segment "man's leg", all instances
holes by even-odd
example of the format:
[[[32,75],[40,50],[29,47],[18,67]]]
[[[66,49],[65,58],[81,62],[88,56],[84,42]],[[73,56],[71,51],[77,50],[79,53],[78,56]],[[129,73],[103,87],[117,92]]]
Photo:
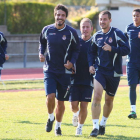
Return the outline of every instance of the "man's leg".
[[[79,123],[82,124],[84,124],[85,121],[87,116],[88,111],[87,110],[88,102],[81,102],[80,107],[79,119]]]
[[[55,134],[56,136],[61,135],[62,135],[61,130],[61,124],[62,120],[65,110],[65,108],[64,101],[68,101],[69,97],[69,94],[67,94],[67,89],[70,84],[70,76],[72,75],[66,74],[58,74],[57,77],[57,86],[56,90],[57,88],[56,99],[57,99],[56,102],[56,112],[55,110],[56,115],[56,119],[55,130]]]
[[[46,132],[50,132],[52,129],[53,123],[55,119],[53,112],[54,112],[55,105],[55,101],[56,85],[55,74],[47,72],[44,72],[44,84],[46,95],[46,104],[48,112],[48,120],[46,126]]]
[[[104,135],[105,134],[105,130],[106,122],[112,110],[113,106],[113,104],[114,96],[109,96],[106,92],[105,97],[105,103],[103,109],[103,116],[100,123],[99,130],[99,135]]]
[[[87,115],[88,110],[87,112],[87,110],[88,102],[86,102],[82,101],[80,104],[80,110],[79,114],[78,125],[76,131],[76,135],[82,135],[82,128],[86,119]]]
[[[46,127],[46,132],[50,132],[52,129],[53,123],[55,119],[53,112],[54,111],[55,103],[55,93],[50,93],[52,94],[48,94],[46,98],[46,104],[48,111],[48,119]]]
[[[46,100],[46,104],[48,111],[49,114],[52,114],[54,110],[55,104],[55,93],[50,93],[52,94],[47,95]]]
[[[106,92],[105,97],[105,103],[103,109],[103,116],[107,118],[108,118],[112,110],[113,106],[113,104],[114,96],[109,96]]]
[[[55,110],[56,115],[56,119],[55,130],[55,134],[58,135],[63,135],[61,134],[61,130],[60,127],[61,129],[61,124],[64,112],[65,112],[65,108],[64,101],[61,101],[57,100],[56,103],[56,112]]]
[[[103,115],[102,119],[100,123],[99,130],[99,135],[103,135],[105,134],[105,130],[106,122],[113,108],[113,105],[114,97],[118,88],[119,83],[120,81],[120,77],[105,76],[106,82],[106,88],[105,99],[105,103],[103,109]]]
[[[103,88],[101,84],[95,79],[94,80],[94,95],[92,105],[92,114],[93,126],[93,130],[90,135],[91,136],[95,137],[98,135],[99,127],[99,123],[98,125],[99,121],[99,118],[101,110],[101,104],[100,103],[102,98]]]
[[[138,82],[139,84],[139,80],[140,76],[139,75],[140,71],[138,67],[134,64],[129,63],[127,67],[127,76],[129,88],[129,98],[130,102],[131,112],[128,116],[128,118],[135,118],[133,119],[137,118],[136,111],[136,89]]]
[[[137,84],[132,84],[131,86],[130,84],[129,91],[129,96],[131,107],[131,112],[128,116],[128,118],[135,118],[133,119],[137,118],[136,111],[136,99],[137,97],[136,92],[136,88]]]
[[[79,101],[72,101],[71,104],[71,109],[73,113],[73,119],[72,120],[73,126],[77,127],[78,125],[78,120],[79,112],[79,108],[78,104],[79,106]]]

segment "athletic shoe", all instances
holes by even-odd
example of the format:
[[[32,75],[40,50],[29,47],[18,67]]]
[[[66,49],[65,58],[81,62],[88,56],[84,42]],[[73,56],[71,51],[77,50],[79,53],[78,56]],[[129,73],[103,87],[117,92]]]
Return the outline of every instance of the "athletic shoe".
[[[99,126],[99,135],[104,135],[105,133],[105,126]]]
[[[92,137],[97,137],[97,136],[99,132],[99,130],[95,128],[94,128],[90,135]]]
[[[49,121],[51,120],[49,118],[46,125],[46,132],[50,132],[52,129],[53,123],[55,119],[55,117],[53,121]]]
[[[128,118],[133,118],[133,119],[137,118],[136,112],[132,111],[131,112],[128,116]]]
[[[73,114],[73,117],[72,122],[74,127],[77,127],[78,125],[78,116],[74,116]]]
[[[78,128],[76,130],[76,134],[74,135],[82,135],[82,129]]]
[[[55,135],[57,136],[61,136],[62,135],[61,130],[61,128],[59,126],[58,129],[55,130]]]

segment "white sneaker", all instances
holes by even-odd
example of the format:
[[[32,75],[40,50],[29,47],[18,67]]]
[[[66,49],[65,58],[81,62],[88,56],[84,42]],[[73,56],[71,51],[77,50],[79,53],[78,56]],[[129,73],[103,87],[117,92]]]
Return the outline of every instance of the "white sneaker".
[[[76,130],[76,134],[74,135],[82,135],[82,129],[78,128]]]
[[[77,127],[78,125],[78,116],[73,116],[72,122],[74,127]]]

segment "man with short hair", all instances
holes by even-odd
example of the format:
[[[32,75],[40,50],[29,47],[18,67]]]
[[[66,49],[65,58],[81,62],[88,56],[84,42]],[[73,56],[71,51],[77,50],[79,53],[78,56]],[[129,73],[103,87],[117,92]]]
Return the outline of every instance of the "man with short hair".
[[[132,13],[133,21],[134,22],[127,26],[125,31],[129,41],[130,47],[130,54],[128,55],[127,72],[127,76],[129,88],[129,96],[131,108],[131,112],[128,116],[128,118],[133,118],[133,119],[137,118],[136,111],[136,100],[137,96],[136,91],[137,84],[139,84],[140,80],[140,9],[134,9]]]
[[[76,64],[76,73],[72,75],[72,78],[70,92],[70,97],[69,99],[71,103],[71,108],[74,113],[73,116],[73,126],[77,126],[76,133],[76,135],[82,135],[82,128],[86,119],[87,115],[87,112],[88,102],[91,102],[92,93],[93,89],[93,78],[92,74],[89,73],[89,69],[88,62],[87,54],[89,47],[93,44],[91,34],[93,30],[92,21],[88,18],[83,18],[80,23],[80,29],[81,33],[80,42],[80,51]]]
[[[9,55],[5,54],[8,52],[6,52],[7,46],[7,41],[3,33],[1,31],[0,33],[0,80],[1,78],[1,70],[3,69],[3,65],[5,61],[9,59]]]
[[[90,135],[90,136],[95,137],[97,137],[98,133],[99,135],[103,135],[105,134],[105,130],[106,122],[112,110],[114,97],[116,93],[122,73],[122,56],[128,55],[130,51],[127,39],[123,33],[118,29],[110,26],[111,20],[111,13],[108,11],[102,11],[99,15],[99,24],[101,28],[101,30],[95,33],[93,37],[93,43],[94,41],[93,47],[90,48],[89,53],[89,69],[90,73],[94,74],[95,72],[94,83],[94,93],[92,105],[92,112],[93,126],[93,130]],[[99,126],[99,118],[101,111],[101,102],[103,91],[104,90],[106,91],[105,96],[105,103],[103,109],[103,116]],[[94,66],[96,63],[96,72]]]
[[[65,21],[68,15],[68,10],[66,6],[60,4],[55,7],[54,11],[55,23],[44,27],[41,33],[40,37],[39,54],[39,58],[41,62],[45,62],[45,64],[43,68],[44,70],[44,82],[46,94],[46,104],[48,111],[49,118],[48,119],[46,126],[46,132],[50,132],[52,129],[53,123],[55,119],[53,112],[54,112],[55,104],[55,96],[57,100],[56,103],[56,118],[55,131],[55,135],[62,135],[61,130],[61,125],[62,119],[65,109],[64,101],[68,101],[69,96],[68,96],[66,90],[67,92],[68,85],[70,84],[71,68],[74,67],[76,61],[79,53],[79,39],[76,30],[69,26],[65,24]],[[46,62],[44,54],[46,49],[47,49],[46,60]]]

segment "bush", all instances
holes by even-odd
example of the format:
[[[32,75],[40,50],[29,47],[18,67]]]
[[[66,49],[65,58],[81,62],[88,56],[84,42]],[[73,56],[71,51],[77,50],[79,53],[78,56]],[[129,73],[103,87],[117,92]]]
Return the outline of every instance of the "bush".
[[[54,14],[53,16],[54,10],[53,12],[55,5],[46,3],[29,3],[31,2],[26,3],[22,2],[23,3],[17,3],[7,2],[6,5],[6,9],[7,25],[8,31],[12,34],[28,34],[28,33],[32,34],[36,33],[40,33],[43,27],[54,22]],[[1,2],[0,5],[0,15],[1,21],[0,19],[0,24],[3,24],[4,22],[4,3]]]

